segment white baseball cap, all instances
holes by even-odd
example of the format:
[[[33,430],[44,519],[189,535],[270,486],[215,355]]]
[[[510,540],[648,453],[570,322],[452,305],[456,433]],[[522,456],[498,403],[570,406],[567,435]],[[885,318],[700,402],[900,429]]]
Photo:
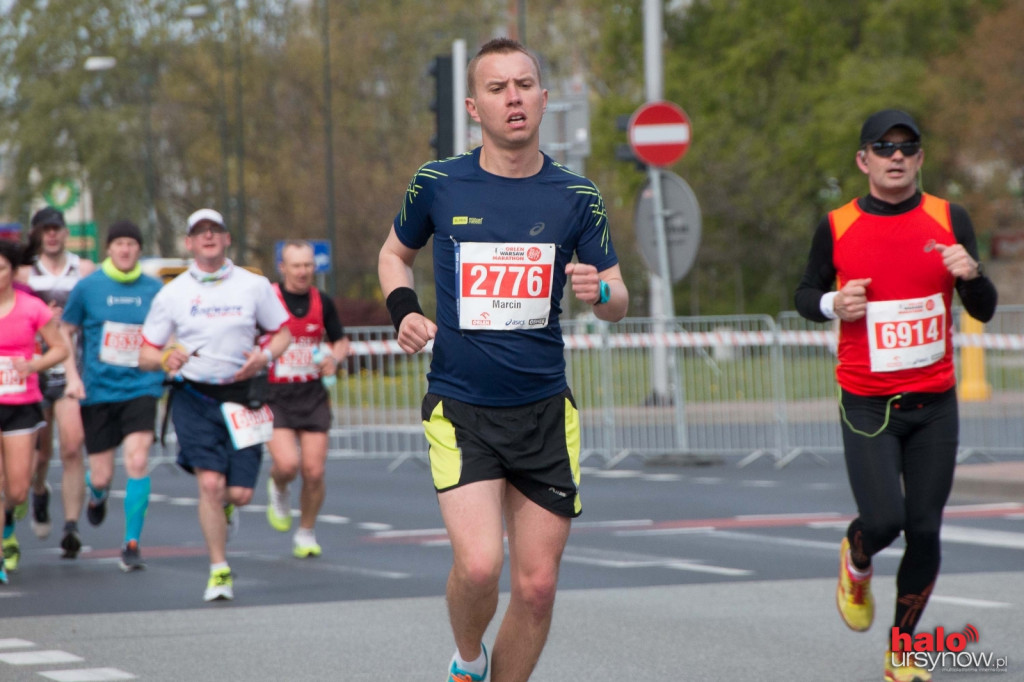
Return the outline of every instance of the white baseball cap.
[[[212,222],[222,227],[226,227],[223,216],[216,210],[207,208],[203,208],[196,211],[189,216],[188,221],[188,233],[191,233],[194,227],[202,221],[207,221]]]

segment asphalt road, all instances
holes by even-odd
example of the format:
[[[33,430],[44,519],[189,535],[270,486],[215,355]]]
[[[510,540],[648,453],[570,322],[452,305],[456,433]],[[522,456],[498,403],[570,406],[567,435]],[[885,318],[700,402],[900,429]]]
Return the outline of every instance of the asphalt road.
[[[57,529],[46,542],[35,538],[25,522],[17,530],[23,548],[22,568],[0,592],[0,680],[421,680],[441,682],[452,647],[442,598],[450,557],[427,471],[414,459],[389,472],[388,460],[334,460],[328,464],[328,498],[317,533],[325,555],[312,561],[290,556],[290,536],[270,530],[264,518],[265,473],[228,553],[236,578],[234,603],[205,604],[201,599],[208,563],[196,519],[194,479],[167,465],[153,470],[153,496],[142,541],[147,570],[125,575],[116,568],[123,516],[116,499],[103,527],[80,522],[87,550],[74,562],[59,558]],[[841,465],[821,466],[808,457],[777,471],[766,460],[741,469],[726,464],[698,467],[655,467],[629,459],[613,470],[584,469],[584,514],[575,524],[565,556],[552,634],[534,679],[597,682],[626,679],[717,680],[880,680],[900,550],[898,543],[877,558],[875,590],[880,606],[875,626],[867,635],[850,633],[835,614],[834,591],[838,541],[854,509]],[[1024,610],[1021,563],[1024,546],[1024,503],[957,499],[950,504],[944,529],[944,571],[919,631],[960,631],[970,622],[981,634],[968,651],[993,654],[1000,680],[1024,680],[1019,649]],[[990,672],[936,672],[936,679],[990,679]]]

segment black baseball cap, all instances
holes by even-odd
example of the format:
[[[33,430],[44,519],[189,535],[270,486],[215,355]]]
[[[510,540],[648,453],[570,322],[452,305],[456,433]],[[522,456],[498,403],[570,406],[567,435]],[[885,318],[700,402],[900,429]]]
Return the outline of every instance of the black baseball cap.
[[[872,114],[863,124],[859,141],[862,146],[878,141],[891,129],[895,127],[903,127],[909,130],[919,140],[921,136],[920,131],[914,119],[907,113],[901,110],[893,109],[886,109]]]
[[[34,214],[31,220],[31,227],[50,225],[57,225],[63,227],[67,226],[62,212],[52,207],[48,206],[41,209]]]

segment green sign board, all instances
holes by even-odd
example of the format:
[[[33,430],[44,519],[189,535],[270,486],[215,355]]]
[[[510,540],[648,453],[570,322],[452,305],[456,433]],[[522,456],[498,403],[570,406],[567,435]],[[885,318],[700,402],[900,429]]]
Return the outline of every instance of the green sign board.
[[[69,231],[66,248],[81,257],[97,262],[99,253],[98,248],[97,228],[96,223],[91,221],[84,223],[69,223],[67,227]]]

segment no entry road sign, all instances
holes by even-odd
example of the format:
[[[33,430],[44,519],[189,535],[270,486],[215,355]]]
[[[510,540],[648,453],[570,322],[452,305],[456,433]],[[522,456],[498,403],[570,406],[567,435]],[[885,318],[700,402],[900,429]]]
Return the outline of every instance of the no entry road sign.
[[[648,103],[637,109],[631,117],[628,128],[629,143],[638,159],[647,164],[660,167],[671,165],[680,159],[688,149],[691,137],[690,121],[684,110],[673,102],[659,101]]]

